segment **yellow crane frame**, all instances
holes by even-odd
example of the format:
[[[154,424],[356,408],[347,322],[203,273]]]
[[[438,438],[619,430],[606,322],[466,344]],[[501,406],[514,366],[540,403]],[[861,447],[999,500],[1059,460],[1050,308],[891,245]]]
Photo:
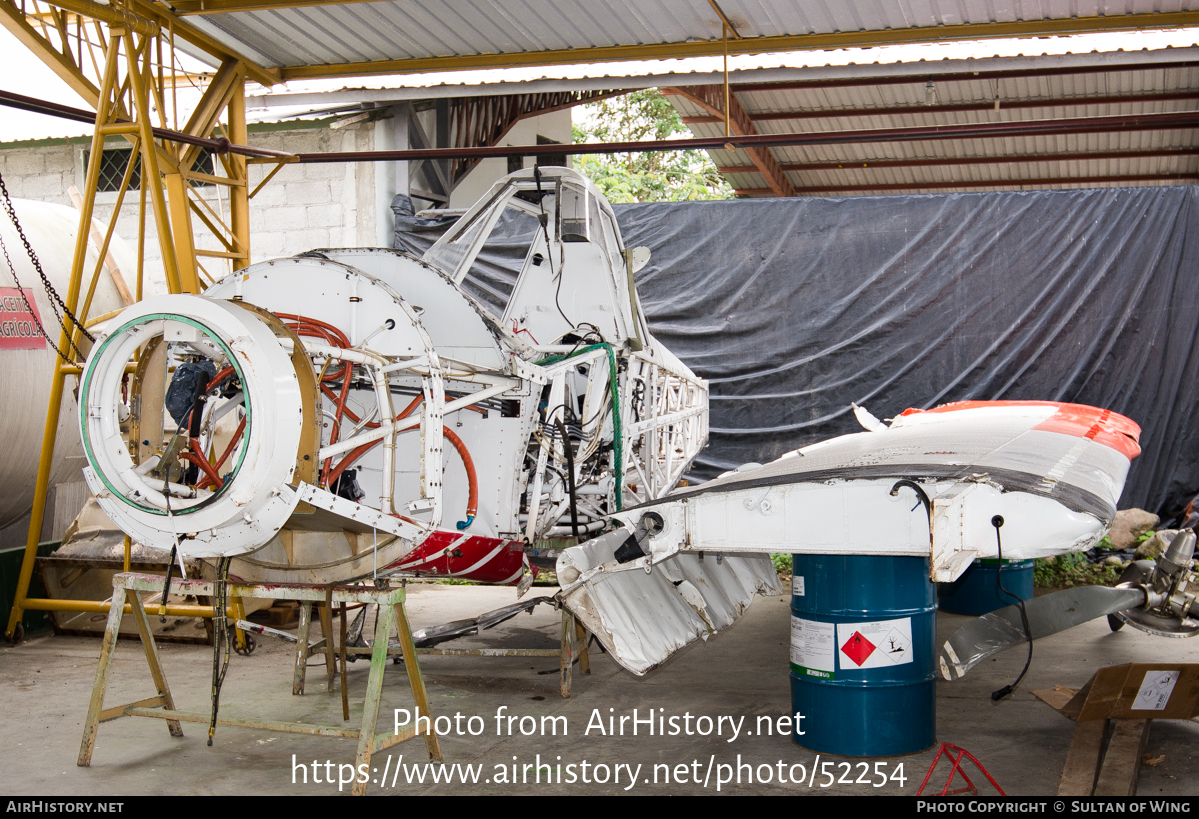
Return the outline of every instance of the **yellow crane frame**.
[[[68,308],[86,327],[105,258],[139,158],[142,167],[135,299],[142,299],[147,212],[153,219],[170,293],[197,293],[216,278],[203,265],[210,259],[236,270],[250,263],[249,204],[248,163],[255,160],[232,153],[218,154],[225,175],[210,174],[194,169],[202,147],[160,135],[167,128],[168,96],[175,97],[175,38],[181,25],[158,12],[150,14],[135,0],[103,6],[84,0],[56,0],[55,6],[42,6],[30,0],[23,10],[10,2],[0,2],[0,21],[96,108],[96,115],[68,289],[64,299]],[[32,610],[106,611],[109,604],[92,601],[30,599],[28,593],[45,513],[52,456],[67,377],[82,373],[82,360],[55,365],[28,534],[14,602],[5,632],[8,639],[19,639],[24,612]],[[247,75],[256,74],[265,82],[274,78],[230,54],[224,54],[200,37],[200,44],[224,57],[183,127],[175,130],[194,137],[218,136],[238,146],[246,144],[245,85]],[[106,139],[121,136],[133,147],[92,269],[85,268]],[[227,188],[228,214],[225,218],[192,185],[197,182]],[[63,351],[85,343],[81,325],[64,325],[57,345]],[[165,613],[176,616],[212,616],[211,606],[169,606]],[[198,230],[215,237],[221,249],[199,249],[195,243]],[[95,80],[88,74],[86,57],[90,57]],[[128,571],[129,545],[127,537],[125,564]],[[171,57],[169,68],[164,58],[164,47]]]

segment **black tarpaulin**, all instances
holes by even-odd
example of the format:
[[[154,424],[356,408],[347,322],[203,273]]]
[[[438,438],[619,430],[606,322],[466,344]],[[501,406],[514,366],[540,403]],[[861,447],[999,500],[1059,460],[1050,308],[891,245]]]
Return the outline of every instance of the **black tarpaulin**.
[[[1192,430],[1199,405],[1199,264],[1199,191],[1191,187],[1150,188],[637,204],[615,207],[626,246],[645,245],[653,258],[636,279],[652,333],[711,385],[711,442],[693,471],[703,479],[748,462],[764,462],[817,440],[860,430],[849,405],[856,401],[880,418],[958,400],[1033,399],[1087,403],[1122,413],[1142,425],[1142,454],[1132,467],[1120,505],[1174,512],[1199,489],[1199,441]],[[445,229],[397,218],[397,245],[421,252]],[[497,256],[488,275],[509,262]]]

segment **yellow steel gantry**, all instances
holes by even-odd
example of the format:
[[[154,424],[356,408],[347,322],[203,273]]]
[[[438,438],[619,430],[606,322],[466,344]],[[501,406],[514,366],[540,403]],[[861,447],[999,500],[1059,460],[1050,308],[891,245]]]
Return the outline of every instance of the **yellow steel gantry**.
[[[86,326],[107,251],[139,158],[141,169],[136,297],[142,298],[147,210],[152,217],[170,293],[197,293],[216,278],[203,265],[214,260],[234,271],[250,261],[248,158],[234,154],[219,154],[223,174],[208,174],[195,168],[202,147],[155,134],[155,128],[168,129],[168,95],[173,96],[175,36],[194,37],[191,28],[134,0],[102,6],[87,0],[56,0],[54,7],[30,0],[23,9],[10,2],[0,2],[0,21],[97,110],[80,211],[80,222],[65,301],[69,309]],[[45,512],[52,455],[67,376],[80,374],[83,361],[55,365],[26,548],[5,636],[18,639],[25,610],[101,610],[108,604],[91,601],[38,600],[27,597]],[[270,83],[274,77],[219,49],[200,35],[196,43],[224,58],[180,132],[195,137],[220,136],[242,146],[247,140],[244,87],[248,75]],[[106,139],[116,136],[133,146],[93,269],[85,268]],[[219,186],[227,192],[227,218],[193,187],[195,183]],[[63,351],[85,343],[80,326],[63,326],[58,344]],[[212,613],[210,606],[169,607],[166,613],[194,616]],[[196,232],[214,236],[221,250],[197,249]],[[164,61],[164,47],[172,59]]]

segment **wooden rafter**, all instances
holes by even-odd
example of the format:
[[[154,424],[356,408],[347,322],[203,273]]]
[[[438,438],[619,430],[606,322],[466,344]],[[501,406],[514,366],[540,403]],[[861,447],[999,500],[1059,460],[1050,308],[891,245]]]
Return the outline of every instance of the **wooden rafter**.
[[[763,175],[771,192],[777,197],[789,197],[798,195],[782,168],[767,147],[746,147],[746,151],[757,170]],[[678,87],[664,89],[664,93],[685,98],[724,121],[725,115],[724,106],[725,96],[724,87],[716,85]],[[729,96],[728,120],[731,133],[741,136],[759,134],[747,113],[734,96]]]

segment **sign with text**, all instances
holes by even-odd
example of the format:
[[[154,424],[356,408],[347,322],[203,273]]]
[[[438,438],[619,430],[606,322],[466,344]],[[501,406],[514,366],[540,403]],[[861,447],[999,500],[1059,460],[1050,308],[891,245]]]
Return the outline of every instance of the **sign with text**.
[[[48,343],[38,326],[41,317],[38,313],[33,291],[26,288],[22,299],[22,291],[14,287],[0,289],[0,349],[45,349]]]

